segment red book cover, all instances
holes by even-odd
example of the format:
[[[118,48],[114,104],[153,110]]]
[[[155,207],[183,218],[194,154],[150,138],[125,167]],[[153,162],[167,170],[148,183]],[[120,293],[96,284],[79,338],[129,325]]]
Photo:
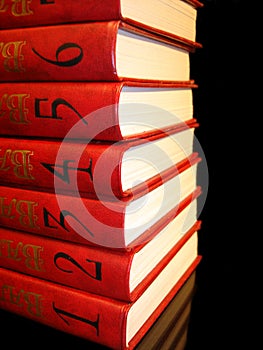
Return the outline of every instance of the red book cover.
[[[161,84],[157,83],[129,82],[104,82],[62,82],[38,82],[4,83],[0,84],[0,134],[4,136],[54,138],[61,139],[65,138],[92,139],[118,141],[126,139],[148,137],[161,131],[168,132],[169,130],[182,127],[184,123],[189,124],[193,122],[193,112],[192,89],[198,86],[192,82],[190,84],[176,83]],[[167,99],[173,101],[168,109]]]
[[[73,243],[32,234],[7,228],[0,228],[0,266],[10,269],[93,293],[127,301],[133,301],[140,295],[149,283],[161,270],[176,245],[181,245],[180,241],[191,232],[199,229],[201,223],[196,220],[197,204],[196,200],[189,203],[185,201],[175,217],[155,229],[149,237],[142,243],[126,251],[121,251],[117,249],[110,249],[99,246],[91,246]]]
[[[133,349],[147,331],[190,276],[197,266],[201,259],[197,252],[198,248],[197,232],[193,232],[191,236],[186,239],[181,246],[176,248],[173,255],[156,278],[152,281],[142,294],[132,303],[104,297],[75,289],[3,268],[0,268],[0,287],[1,291],[0,308],[26,317],[30,319],[69,333],[109,347],[113,349]]]
[[[0,55],[0,82],[19,81],[115,81],[130,80],[161,81],[181,81],[185,82],[190,81],[190,48],[167,38],[156,35],[120,21],[104,21],[100,22],[90,22],[23,28],[1,30]]]
[[[173,337],[174,350],[182,350],[182,340],[186,342],[186,335],[188,327],[188,322],[191,312],[192,301],[195,295],[196,287],[196,271],[193,271],[190,277],[185,282],[161,314],[148,331],[139,342],[134,349],[139,350],[158,350],[163,344],[167,345],[166,339]],[[16,338],[12,340],[13,347],[21,346],[21,337],[24,339],[22,343],[28,344],[27,349],[34,350],[34,344],[40,339],[43,347],[49,347],[51,342],[58,344],[62,347],[78,349],[109,350],[109,348],[89,341],[85,339],[70,335],[41,324],[39,324],[22,316],[0,309],[0,318],[6,321],[1,325],[2,333],[1,338],[4,343],[8,339],[10,327],[17,334]],[[26,334],[30,335],[30,345],[26,341]],[[31,331],[33,326],[34,332]]]
[[[5,186],[0,186],[0,226],[16,229],[36,234],[84,244],[90,244],[127,249],[145,240],[147,236],[152,233],[154,227],[165,222],[176,215],[182,203],[189,202],[199,194],[201,190],[196,184],[197,165],[200,160],[197,156],[195,164],[188,164],[185,168],[181,168],[179,173],[169,172],[163,182],[151,184],[150,188],[144,194],[140,193],[135,196],[119,200],[110,200],[103,198],[88,198],[41,191],[28,190],[17,187]]]
[[[194,42],[194,37],[184,38],[188,35],[180,31],[180,25],[176,26],[176,15],[181,15],[181,22],[183,23],[187,20],[187,16],[183,11],[187,4],[196,9],[200,8],[204,5],[196,0],[184,0],[182,5],[178,7],[161,4],[160,12],[167,11],[167,16],[173,25],[167,28],[165,21],[155,21],[153,17],[156,17],[155,2],[151,2],[151,8],[139,1],[132,1],[128,2],[121,0],[106,0],[102,1],[92,0],[69,0],[65,1],[61,0],[52,1],[48,0],[36,1],[20,0],[22,1],[2,0],[0,3],[0,29],[10,28],[27,27],[78,22],[98,21],[121,20],[142,28],[151,32],[157,32],[165,36],[169,36],[177,40],[185,41],[190,45],[195,46],[199,45]],[[136,10],[136,13],[141,12],[142,16],[134,15],[129,9],[131,3]],[[195,22],[195,16],[192,21]]]
[[[157,134],[145,139],[140,139],[111,143],[91,140],[86,142],[82,141],[73,142],[72,140],[52,140],[27,139],[0,137],[0,181],[2,185],[14,186],[51,192],[58,192],[79,194],[85,197],[104,196],[122,198],[143,190],[145,191],[150,183],[155,183],[169,170],[175,172],[187,163],[191,163],[195,156],[193,152],[195,127],[199,124],[195,122],[189,127],[184,125],[182,130],[175,129],[168,134]]]

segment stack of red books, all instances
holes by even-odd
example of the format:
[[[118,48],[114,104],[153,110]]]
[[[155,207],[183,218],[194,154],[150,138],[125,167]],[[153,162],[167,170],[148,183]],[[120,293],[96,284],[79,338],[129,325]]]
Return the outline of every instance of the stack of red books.
[[[203,5],[195,0],[182,0],[142,2],[128,0],[112,1],[56,1],[27,2],[3,1],[0,5],[0,252],[0,307],[3,311],[60,331],[66,335],[112,349],[155,349],[162,343],[164,347],[183,349],[187,339],[187,327],[194,288],[195,270],[201,259],[198,253],[198,231],[200,227],[197,212],[198,198],[202,191],[197,181],[197,170],[201,157],[195,149],[195,129],[199,126],[193,112],[193,89],[198,88],[190,74],[190,56],[201,45],[195,41],[196,10]]]

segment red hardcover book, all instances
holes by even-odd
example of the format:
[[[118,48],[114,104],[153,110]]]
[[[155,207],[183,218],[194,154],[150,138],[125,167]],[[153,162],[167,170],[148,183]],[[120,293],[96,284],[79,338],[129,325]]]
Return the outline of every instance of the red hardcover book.
[[[167,2],[154,0],[150,2],[134,0],[105,0],[101,1],[95,0],[69,0],[65,1],[61,0],[52,1],[48,0],[38,0],[34,1],[22,0],[19,1],[5,0],[0,1],[0,29],[22,27],[79,22],[116,20],[120,19],[135,26],[142,27],[149,31],[159,32],[160,34],[173,37],[177,40],[183,40],[189,42],[189,45],[195,45],[195,35],[196,15],[197,9],[204,5],[196,0],[190,0],[182,1],[174,0]]]
[[[165,264],[175,245],[180,245],[180,242],[188,232],[199,229],[201,223],[197,221],[197,204],[195,199],[180,211],[173,220],[168,220],[166,224],[152,232],[151,239],[149,238],[142,243],[125,252],[98,246],[90,246],[72,243],[6,228],[0,228],[0,266],[79,289],[112,298],[128,301],[134,301],[144,290],[151,280],[157,276]]]
[[[92,22],[24,28],[2,30],[0,46],[0,82],[23,81],[117,81],[128,80],[163,81],[167,82],[175,81],[190,82],[190,48],[167,38],[156,35],[120,21],[107,21],[105,22]]]
[[[197,185],[197,165],[200,160],[197,156],[195,164],[189,164],[184,168],[180,168],[180,172],[170,172],[158,183],[151,184],[149,191],[118,200],[110,200],[103,198],[89,198],[59,194],[43,191],[26,190],[21,188],[8,186],[0,186],[0,226],[12,228],[36,234],[84,244],[92,244],[110,247],[127,249],[146,240],[148,235],[155,231],[155,226],[161,225],[170,219],[175,217],[183,202],[190,202],[202,191]]]
[[[196,286],[195,282],[196,278],[196,272],[195,270],[185,282],[167,306],[148,331],[139,342],[134,349],[139,350],[158,350],[163,349],[162,346],[167,344],[166,339],[172,336],[174,348],[168,347],[165,349],[181,350],[185,347],[179,345],[184,341],[185,344],[188,326],[188,321],[191,315],[191,305],[195,294]],[[99,344],[60,331],[42,324],[37,323],[22,316],[0,309],[0,319],[6,320],[1,326],[1,338],[4,343],[8,340],[10,327],[16,334],[16,338],[11,340],[14,347],[27,345],[27,350],[33,350],[36,342],[40,339],[42,347],[48,347],[54,343],[58,343],[63,348],[69,348],[73,347],[76,350],[82,349],[103,350],[109,350],[109,348]],[[27,342],[27,335],[30,336],[30,343]]]
[[[201,259],[198,253],[198,238],[196,230],[182,243],[181,247],[176,247],[174,254],[166,265],[138,298],[132,303],[104,297],[54,283],[4,268],[0,268],[0,288],[1,292],[0,307],[6,310],[20,315],[63,331],[115,349],[133,349],[146,333],[158,317],[196,268]]]
[[[184,123],[189,124],[193,122],[193,98],[192,89],[198,86],[192,82],[188,84],[182,84],[172,83],[166,84],[135,82],[62,82],[38,82],[4,83],[0,84],[0,134],[4,136],[54,138],[61,139],[65,138],[94,139],[113,141],[118,141],[126,139],[148,137],[161,131],[168,132],[169,130],[182,127]]]
[[[0,181],[2,185],[15,186],[52,192],[61,192],[79,194],[86,197],[103,196],[122,198],[146,189],[149,182],[154,183],[168,171],[173,171],[180,168],[181,164],[192,163],[194,142],[194,133],[197,123],[193,122],[190,128],[184,125],[182,130],[175,129],[168,134],[157,134],[147,138],[110,143],[91,140],[90,141],[54,140],[25,139],[0,137]]]

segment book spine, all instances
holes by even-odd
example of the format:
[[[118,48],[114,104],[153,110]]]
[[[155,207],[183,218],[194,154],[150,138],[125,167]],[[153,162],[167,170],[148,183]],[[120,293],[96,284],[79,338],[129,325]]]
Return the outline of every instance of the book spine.
[[[42,191],[25,190],[20,188],[12,187],[0,186],[0,226],[42,236],[85,245],[91,245],[129,249],[125,244],[124,229],[125,212],[126,202],[122,202],[110,203],[99,200],[54,194]],[[151,226],[151,230],[147,230],[141,234],[139,238],[134,241],[134,246],[138,246],[143,242],[147,241],[151,238],[152,234],[162,229],[168,220],[172,220],[177,215],[189,204],[200,195],[201,191],[199,186],[194,191],[187,196],[161,219]]]
[[[0,266],[9,269],[46,280],[52,281],[58,283],[81,290],[112,298],[129,302],[134,301],[160,272],[163,267],[181,246],[195,231],[199,230],[201,223],[197,221],[175,244],[173,248],[164,256],[136,289],[136,293],[132,293],[129,288],[130,270],[134,254],[136,254],[137,248],[127,252],[99,247],[94,247],[70,243],[59,240],[39,236],[0,227]]]
[[[98,22],[79,24],[33,27],[21,29],[1,30],[0,53],[0,81],[4,82],[13,81],[90,81],[94,80],[103,81],[115,81],[119,80],[116,71],[115,52],[116,36],[119,24],[118,20],[117,21]],[[48,46],[46,39],[48,38]]]
[[[66,2],[63,0],[57,0],[53,1],[49,0],[40,0],[36,1],[22,0],[18,1],[6,0],[1,0],[0,5],[0,29],[11,28],[45,25],[76,22],[93,21],[101,20],[102,21],[120,19],[121,17],[120,1],[118,0],[105,1],[89,0],[67,0]],[[204,5],[196,0],[184,0],[194,7],[201,7]]]
[[[124,221],[125,202],[120,201],[110,206],[101,200],[96,200],[74,196],[58,195],[42,191],[25,190],[21,188],[0,186],[0,226],[21,230],[40,235],[88,245],[96,244],[96,245],[121,247],[125,246],[123,229]]]
[[[43,190],[50,192],[61,191],[68,194],[69,193],[80,194],[85,197],[93,197],[97,194],[106,195],[114,195],[118,197],[122,197],[122,190],[120,174],[120,166],[122,160],[122,156],[127,143],[120,144],[85,142],[66,142],[54,140],[40,140],[30,139],[8,138],[2,137],[0,140],[0,182],[4,185],[18,186],[23,188]],[[111,173],[111,179],[106,175]],[[108,173],[104,172],[108,169]]]
[[[63,0],[57,0],[53,1],[49,0],[39,0],[35,1],[21,0],[19,1],[5,0],[0,1],[0,29],[21,27],[36,26],[47,24],[69,23],[75,21],[79,22],[88,21],[100,20],[102,21],[114,19],[118,19],[120,10],[120,4],[119,0],[104,1],[90,0],[67,0],[66,2]]]
[[[48,280],[81,290],[109,297],[126,301],[131,301],[131,296],[129,292],[129,269],[131,265],[133,253],[116,251],[116,250],[71,243],[59,240],[5,228],[0,228],[0,266],[43,279]],[[115,288],[111,288],[114,284]]]
[[[122,139],[118,119],[118,107],[119,97],[123,84],[111,82],[91,82],[87,83],[83,82],[76,83],[72,82],[63,82],[63,84],[56,82],[36,82],[32,83],[0,83],[0,134],[6,136],[14,136],[52,138],[64,139],[65,137],[79,139],[94,139],[118,141]]]
[[[30,276],[2,268],[0,268],[0,307],[6,310],[17,314],[73,335],[78,336],[114,349],[121,349],[124,336],[124,321],[126,314],[126,304],[119,301],[116,301],[96,295],[46,281]]]

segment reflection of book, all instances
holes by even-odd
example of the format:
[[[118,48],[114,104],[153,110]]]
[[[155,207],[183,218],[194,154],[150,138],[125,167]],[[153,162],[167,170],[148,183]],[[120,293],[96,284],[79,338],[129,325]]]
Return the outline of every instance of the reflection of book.
[[[192,298],[194,297],[196,272],[194,271],[182,286],[171,301],[157,319],[149,330],[135,348],[135,350],[169,350],[183,350],[186,341]],[[64,349],[73,348],[76,350],[88,349],[99,350],[106,350],[110,348],[96,343],[90,342],[82,338],[76,337],[71,335],[49,327],[45,325],[33,322],[27,318],[8,312],[4,310],[0,310],[0,318],[6,321],[1,325],[2,332],[1,337],[3,341],[9,339],[9,332],[11,328],[16,330],[17,337],[12,340],[13,347],[27,344],[27,349],[31,350],[35,349],[35,345],[41,338],[41,343],[44,347],[48,347],[54,343],[58,343]],[[173,347],[167,347],[166,338],[172,341]],[[27,343],[27,333],[31,340]]]
[[[81,291],[24,274],[1,268],[0,273],[0,287],[1,291],[0,308],[1,308],[63,331],[115,349],[133,349],[143,337],[192,273],[196,268],[201,258],[198,254],[198,238],[196,230],[188,239],[141,295],[133,302],[124,302]]]
[[[4,136],[19,136],[63,139],[65,137],[83,139],[96,139],[113,141],[150,136],[159,132],[167,132],[172,129],[181,127],[183,123],[188,124],[193,121],[193,102],[192,89],[198,87],[193,81],[189,84],[169,83],[117,82],[107,82],[103,81],[97,82],[55,82],[36,82],[4,83],[0,84],[0,134]]]
[[[190,47],[186,47],[182,44],[167,38],[156,35],[120,21],[90,22],[48,26],[1,30],[0,61],[0,82],[27,81],[118,81],[122,80],[165,81],[177,81],[190,82]],[[46,43],[48,37],[48,46]]]
[[[160,346],[161,350],[171,350],[184,349],[185,344],[187,340],[188,323],[189,321],[191,310],[191,304],[189,303],[186,307],[185,309],[178,320],[174,325],[174,328],[170,329],[168,333],[166,335],[162,340]]]
[[[48,24],[53,24],[77,22],[100,21],[119,19],[140,27],[144,27],[148,30],[175,37],[181,40],[185,39],[189,43],[195,41],[196,27],[196,9],[203,5],[197,0],[187,0],[185,1],[171,0],[167,2],[154,0],[150,1],[126,0],[105,0],[101,1],[95,0],[60,0],[52,1],[48,0],[34,1],[19,1],[23,4],[9,0],[0,2],[0,29],[21,27],[36,26]]]
[[[188,326],[186,326],[182,333],[181,332],[180,338],[176,338],[176,339],[173,343],[167,350],[185,350],[185,346],[187,345],[187,338],[188,330]]]
[[[142,350],[173,349],[171,345],[176,349],[185,344],[187,333],[189,319],[191,311],[191,304],[195,289],[195,284],[196,272],[194,271],[163,312],[135,349]]]

